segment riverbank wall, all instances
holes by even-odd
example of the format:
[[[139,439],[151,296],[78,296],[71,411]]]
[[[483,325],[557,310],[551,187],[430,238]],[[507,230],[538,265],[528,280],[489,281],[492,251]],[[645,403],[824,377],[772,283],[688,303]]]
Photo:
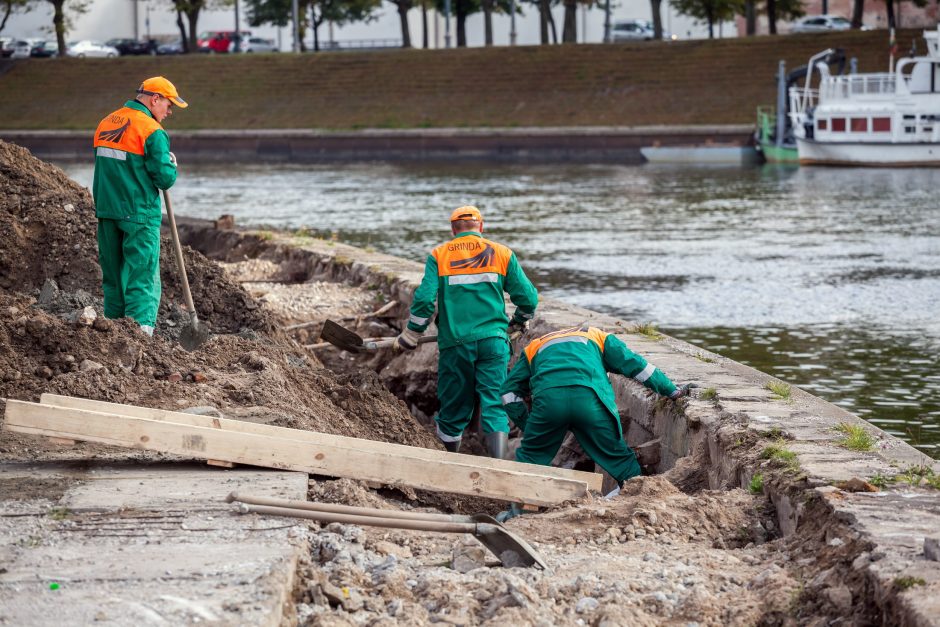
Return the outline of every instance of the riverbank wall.
[[[634,382],[616,376],[613,382],[627,439],[654,471],[661,472],[694,458],[705,473],[688,479],[710,489],[742,488],[765,495],[772,505],[782,534],[793,539],[794,551],[806,551],[792,560],[812,574],[807,594],[848,610],[854,604],[866,604],[885,624],[936,625],[940,614],[940,563],[931,548],[940,528],[940,491],[917,478],[940,472],[940,463],[842,409],[780,381],[744,365],[667,336],[643,330],[632,323],[545,298],[523,342],[548,331],[587,324],[612,332],[678,382],[695,381],[702,387],[689,400],[676,404],[656,397]],[[308,236],[216,229],[211,223],[187,220],[180,224],[185,242],[218,260],[265,259],[279,264],[285,278],[292,281],[329,280],[367,286],[407,306],[422,276],[421,264]],[[425,345],[407,359],[394,360],[380,368],[380,378],[411,406],[433,391],[436,362],[436,349]],[[861,428],[873,441],[865,451],[848,449],[844,430]]]

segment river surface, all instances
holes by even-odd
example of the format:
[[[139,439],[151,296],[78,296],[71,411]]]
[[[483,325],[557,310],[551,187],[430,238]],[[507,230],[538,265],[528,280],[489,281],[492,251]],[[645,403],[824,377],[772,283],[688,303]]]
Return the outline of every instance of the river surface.
[[[631,320],[652,322],[665,332],[774,375],[851,411],[938,458],[940,453],[940,169],[744,168],[585,165],[401,164],[263,165],[184,165],[172,195],[178,214],[211,219],[230,212],[240,225],[266,225],[280,229],[306,228],[316,234],[423,262],[429,249],[449,237],[448,218],[453,207],[474,203],[483,211],[487,235],[514,248],[523,266],[543,294]],[[91,185],[91,164],[62,164],[79,183]]]

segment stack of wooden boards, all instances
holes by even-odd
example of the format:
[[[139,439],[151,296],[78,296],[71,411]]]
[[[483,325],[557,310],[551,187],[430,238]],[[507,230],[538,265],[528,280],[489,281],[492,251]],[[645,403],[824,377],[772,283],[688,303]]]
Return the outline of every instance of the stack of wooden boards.
[[[602,475],[348,437],[220,418],[49,394],[43,394],[39,404],[7,399],[4,430],[65,440],[78,440],[131,448],[151,450],[207,460],[216,465],[242,464],[305,472],[320,475],[351,478],[418,489],[476,496],[542,506],[555,505],[601,489]]]

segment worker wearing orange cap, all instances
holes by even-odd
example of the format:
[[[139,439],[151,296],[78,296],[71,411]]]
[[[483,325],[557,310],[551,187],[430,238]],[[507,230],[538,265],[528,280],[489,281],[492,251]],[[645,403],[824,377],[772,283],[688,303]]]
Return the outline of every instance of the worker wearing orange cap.
[[[94,136],[95,164],[92,190],[96,205],[98,245],[103,287],[105,316],[109,318],[131,317],[147,335],[153,335],[161,292],[159,264],[162,213],[159,192],[170,188],[175,182],[177,174],[176,158],[170,150],[170,139],[160,123],[172,113],[172,106],[183,108],[188,106],[172,83],[164,77],[153,77],[144,81],[137,90],[136,99],[127,101],[123,107],[105,117],[99,124]]]
[[[414,350],[422,333],[428,328],[436,306],[439,350],[437,434],[447,450],[456,452],[479,399],[481,424],[487,449],[491,457],[506,457],[509,427],[507,413],[502,406],[500,388],[505,380],[510,352],[509,335],[523,329],[536,310],[539,294],[523,271],[511,249],[483,237],[483,217],[476,207],[466,206],[455,209],[451,216],[452,240],[435,248],[427,258],[423,280],[415,292],[407,326],[397,338],[396,347],[400,350]],[[506,312],[504,291],[516,307],[511,319]]]

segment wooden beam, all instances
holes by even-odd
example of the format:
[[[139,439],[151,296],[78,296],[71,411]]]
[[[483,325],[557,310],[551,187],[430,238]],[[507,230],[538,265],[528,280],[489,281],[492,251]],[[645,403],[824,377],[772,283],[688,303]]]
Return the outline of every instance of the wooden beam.
[[[510,470],[585,482],[590,490],[601,492],[603,474],[558,468],[476,456],[370,440],[274,426],[243,421],[184,413],[45,393],[41,397],[41,403],[51,405],[130,416],[139,418],[199,426],[212,427],[227,431],[296,439],[315,444],[331,445],[381,453],[392,453],[419,459],[460,463],[486,468]]]
[[[392,453],[369,451],[324,444],[314,444],[295,437],[303,431],[283,429],[288,437],[282,438],[222,430],[209,427],[129,417],[115,414],[8,400],[3,429],[21,433],[68,438],[133,448],[158,451],[202,459],[211,459],[333,476],[375,481],[390,485],[400,484],[419,489],[453,493],[543,505],[552,505],[586,495],[586,482],[447,461],[429,460]],[[524,471],[532,466],[519,465]]]

